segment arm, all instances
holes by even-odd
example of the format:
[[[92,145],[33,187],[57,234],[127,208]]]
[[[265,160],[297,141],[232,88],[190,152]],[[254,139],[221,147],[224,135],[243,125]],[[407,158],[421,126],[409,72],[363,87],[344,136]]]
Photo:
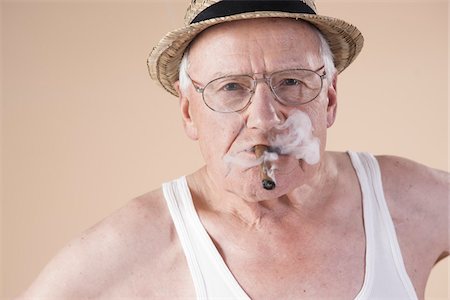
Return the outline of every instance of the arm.
[[[109,232],[112,228],[106,228],[105,224],[100,224],[85,233],[80,237],[73,240],[56,255],[42,271],[27,291],[19,299],[77,299],[96,298],[98,294],[108,283],[112,278],[104,275],[107,267],[105,263],[109,257],[115,256],[115,253],[106,253],[106,247],[100,245],[98,241],[102,232],[107,236],[113,236],[114,234]],[[117,248],[116,241],[109,241],[111,248]],[[95,274],[99,275],[97,278]]]
[[[448,229],[450,178],[448,173],[431,168],[403,158],[390,156],[379,156],[378,159],[382,173],[382,178],[386,199],[393,221],[407,271],[419,293],[424,290],[431,268],[440,260],[447,256],[449,252],[449,229]]]
[[[161,284],[151,272],[162,272],[160,265],[164,265],[162,257],[171,245],[171,228],[164,204],[161,200],[160,192],[155,192],[134,200],[117,212],[69,243],[44,269],[28,290],[23,293],[19,299],[92,299],[103,298],[110,299],[110,295],[118,296],[122,295],[133,296],[134,292],[131,287],[136,281],[136,268],[144,268],[151,273],[146,273],[148,286]]]

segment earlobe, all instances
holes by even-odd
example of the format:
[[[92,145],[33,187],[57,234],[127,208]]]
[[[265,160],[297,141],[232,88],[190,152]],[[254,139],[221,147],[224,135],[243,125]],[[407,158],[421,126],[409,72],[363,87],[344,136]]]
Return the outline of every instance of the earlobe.
[[[337,73],[335,73],[332,79],[332,82],[328,88],[328,96],[327,117],[327,128],[331,127],[333,125],[336,118],[337,108]]]
[[[192,109],[190,101],[185,93],[181,90],[179,85],[179,81],[178,81],[174,83],[174,87],[177,92],[179,98],[180,110],[182,118],[183,126],[186,134],[190,139],[194,140],[198,140],[198,133],[197,128],[194,121],[192,117],[191,110]]]

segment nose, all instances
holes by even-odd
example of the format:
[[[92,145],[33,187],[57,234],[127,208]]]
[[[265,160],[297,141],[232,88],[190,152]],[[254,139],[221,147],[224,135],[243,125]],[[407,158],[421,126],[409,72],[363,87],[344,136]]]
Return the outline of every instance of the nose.
[[[281,123],[283,119],[283,115],[280,110],[280,103],[278,103],[274,95],[267,82],[264,78],[260,78],[262,79],[257,80],[254,92],[252,96],[251,102],[246,110],[247,118],[247,127],[252,128],[261,129],[266,131]]]

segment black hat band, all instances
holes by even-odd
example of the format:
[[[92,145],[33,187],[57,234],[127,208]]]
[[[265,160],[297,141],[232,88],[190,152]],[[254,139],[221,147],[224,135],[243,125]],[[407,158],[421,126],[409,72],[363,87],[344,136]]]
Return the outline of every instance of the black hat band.
[[[261,0],[253,0],[255,1],[247,0],[243,1],[235,0],[222,0],[210,6],[197,15],[192,21],[191,24],[215,18],[250,12],[267,11],[275,11],[280,12],[295,13],[316,14],[312,8],[302,1],[298,0],[285,1],[267,0],[269,1]]]

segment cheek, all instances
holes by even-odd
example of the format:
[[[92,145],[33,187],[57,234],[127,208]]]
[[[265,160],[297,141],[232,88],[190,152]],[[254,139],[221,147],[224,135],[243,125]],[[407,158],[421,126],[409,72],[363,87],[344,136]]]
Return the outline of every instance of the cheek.
[[[305,109],[301,110],[304,112],[308,115],[311,120],[315,132],[322,132],[327,126],[327,107],[326,103],[323,103],[326,101],[316,101],[318,102],[314,102],[308,103],[312,105],[306,105]]]
[[[306,105],[302,111],[306,113],[309,117],[311,121],[313,128],[313,135],[318,138],[319,138],[320,142],[320,146],[323,151],[326,144],[327,128],[328,128],[327,123],[327,108],[326,101],[319,101],[315,102],[312,102]]]
[[[244,124],[242,118],[236,114],[223,114],[212,112],[212,114],[205,115],[198,127],[199,139],[198,139],[201,151],[204,157],[207,161],[211,161],[213,159],[220,159],[225,155],[232,144],[238,136],[242,129]]]

